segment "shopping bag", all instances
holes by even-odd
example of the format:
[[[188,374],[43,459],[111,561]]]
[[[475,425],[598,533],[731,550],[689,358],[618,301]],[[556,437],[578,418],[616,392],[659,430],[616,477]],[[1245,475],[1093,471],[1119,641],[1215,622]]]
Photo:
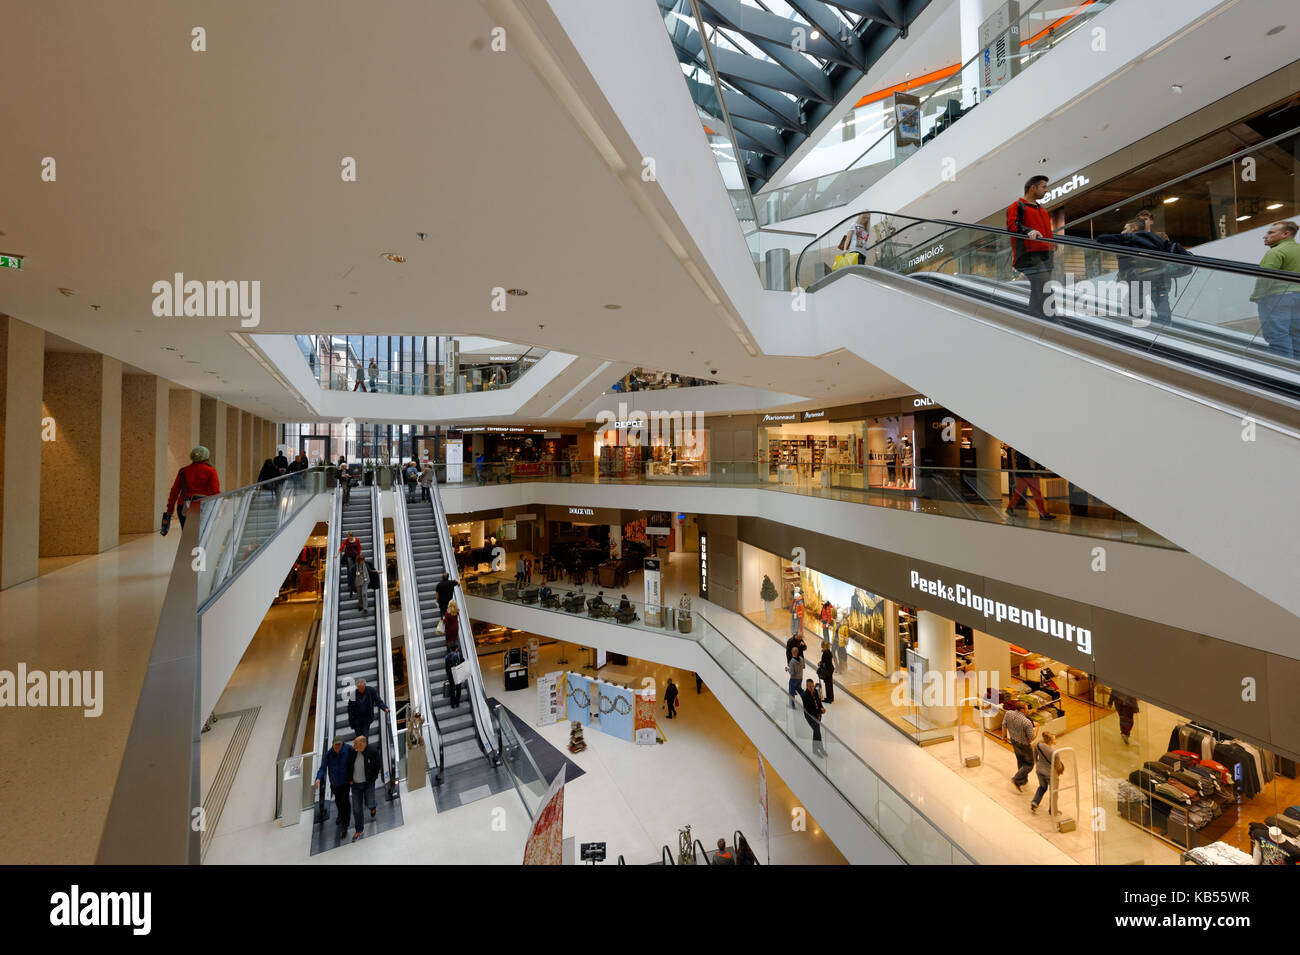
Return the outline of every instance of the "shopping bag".
[[[452,667],[452,679],[457,684],[466,683],[469,673],[469,667],[468,662],[463,662]]]
[[[846,253],[840,253],[836,255],[832,267],[832,271],[845,267],[859,264],[859,254],[855,252],[848,252]]]

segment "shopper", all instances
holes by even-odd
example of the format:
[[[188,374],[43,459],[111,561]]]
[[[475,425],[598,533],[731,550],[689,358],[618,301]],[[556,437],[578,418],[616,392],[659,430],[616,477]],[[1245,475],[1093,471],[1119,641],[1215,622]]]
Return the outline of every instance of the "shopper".
[[[817,670],[818,677],[825,687],[825,703],[833,703],[833,676],[835,669],[834,656],[830,639],[824,641],[821,655]]]
[[[847,621],[841,621],[837,623],[838,639],[837,653],[838,657],[838,671],[843,672],[847,671],[849,631]]]
[[[664,693],[664,701],[667,712],[667,719],[675,718],[676,712],[676,702],[679,695],[679,691],[672,678],[669,676]]]
[[[1109,704],[1114,707],[1118,714],[1121,740],[1125,745],[1129,744],[1134,722],[1134,715],[1139,712],[1139,704],[1135,698],[1116,690],[1112,690],[1109,699]]]
[[[340,467],[339,474],[339,481],[342,488],[342,503],[344,507],[350,505],[350,493],[353,482],[353,478],[351,472],[345,467]]]
[[[354,828],[353,843],[362,836],[364,825],[364,809],[368,808],[372,819],[376,813],[374,784],[380,773],[381,768],[379,755],[376,749],[367,747],[367,737],[359,734],[353,742],[352,752],[347,756],[346,774],[351,786],[350,799],[352,804]]]
[[[348,695],[347,703],[348,723],[354,732],[360,735],[369,733],[377,709],[388,713],[388,707],[373,686],[368,686],[365,678],[358,678],[352,691]]]
[[[355,596],[357,588],[357,574],[362,558],[362,544],[354,532],[340,545],[340,551],[346,562],[347,577],[350,596]],[[347,492],[345,487],[345,499]]]
[[[1133,256],[1118,255],[1118,279],[1129,286],[1129,316],[1147,318],[1146,291],[1148,285],[1155,313],[1155,322],[1166,326],[1172,324],[1172,309],[1169,292],[1171,280],[1179,275],[1183,267],[1162,261]],[[1143,251],[1185,255],[1192,254],[1179,244],[1150,230],[1150,219],[1136,218],[1125,223],[1121,233],[1099,235],[1096,240],[1100,243]]]
[[[451,708],[458,708],[460,697],[460,684],[454,677],[454,668],[462,662],[463,658],[458,647],[453,647],[444,655],[444,665]]]
[[[279,474],[283,474],[288,473],[289,466],[289,462],[284,453],[284,449],[278,449],[276,455],[273,460]]]
[[[812,679],[808,679],[803,687],[799,687],[799,696],[803,704],[805,718],[813,732],[813,749],[814,755],[823,756],[827,755],[821,736],[820,724],[824,711]]]
[[[792,635],[802,636],[803,628],[803,620],[805,609],[804,599],[802,595],[801,589],[796,587],[794,593],[791,609],[791,617],[790,626]]]
[[[355,382],[353,391],[359,391],[363,392],[367,391],[365,383],[363,369],[359,360],[355,364]]]
[[[457,601],[451,599],[443,615],[443,631],[448,649],[459,647],[459,622]]]
[[[279,476],[279,472],[272,458],[267,458],[262,465],[257,478],[257,483],[262,483],[273,479]]]
[[[802,636],[793,635],[786,641],[786,659],[788,663],[797,647],[801,652],[806,652],[807,646],[805,641]]]
[[[346,829],[350,812],[349,783],[347,772],[347,765],[352,749],[351,744],[345,743],[341,737],[336,737],[324,756],[313,785],[318,787],[327,774],[336,807],[338,836],[342,837]]]
[[[702,693],[703,683],[702,679],[698,672],[694,672],[694,677],[697,689],[697,695],[700,695]]]
[[[717,850],[711,863],[713,865],[736,865],[736,860],[732,853],[728,850],[725,838],[719,838],[717,841]]]
[[[738,839],[736,849],[737,865],[759,865],[758,861],[747,841],[743,835],[738,833]]]
[[[367,370],[370,389],[371,392],[377,392],[378,388],[378,380],[379,370],[376,360],[373,356],[369,361]]]
[[[1054,745],[1056,738],[1054,734],[1044,731],[1040,739],[1034,746],[1035,764],[1034,768],[1038,781],[1038,787],[1031,803],[1031,812],[1036,813],[1043,796],[1049,790],[1054,766],[1056,765],[1056,751]],[[1054,809],[1054,800],[1049,802],[1048,814],[1052,816]]]
[[[295,458],[295,460],[289,465],[288,470],[291,474],[307,470],[309,466],[305,453],[300,452]]]
[[[440,581],[435,587],[435,594],[439,609],[440,616],[444,616],[447,611],[448,605],[452,598],[455,588],[455,583],[451,581],[447,573],[443,573]]]
[[[431,502],[431,490],[436,478],[436,472],[432,462],[426,462],[423,469],[420,473],[418,481],[420,486],[421,501],[426,502]]]
[[[1249,300],[1257,304],[1262,334],[1271,352],[1287,358],[1300,358],[1300,284],[1279,279],[1258,278]],[[1296,240],[1298,225],[1293,221],[1283,221],[1271,224],[1263,239],[1269,249],[1260,262],[1260,267],[1293,273],[1300,273],[1300,245]]]
[[[515,582],[517,587],[523,588],[526,578],[526,564],[525,555],[521,554],[517,559],[515,573]]]
[[[828,601],[824,601],[821,609],[820,618],[822,629],[822,637],[823,641],[829,641],[833,624],[835,620],[835,610],[832,604]]]
[[[1052,259],[1054,247],[1050,241],[1052,234],[1050,215],[1039,203],[1046,196],[1048,177],[1039,175],[1030,178],[1025,184],[1023,197],[1008,206],[1006,212],[1006,227],[1008,231],[1025,238],[1012,238],[1013,268],[1025,275],[1030,284],[1028,312],[1034,318],[1049,319],[1046,308],[1046,286],[1052,274]]]
[[[1017,701],[1013,701],[1005,712],[1003,722],[1003,738],[1012,745],[1017,760],[1017,770],[1011,780],[1018,791],[1022,791],[1034,762],[1032,748],[1037,731],[1037,727],[1025,713],[1025,705]]]
[[[162,521],[164,535],[170,523],[170,515],[174,508],[183,530],[190,509],[198,514],[200,497],[220,495],[220,483],[217,471],[209,462],[210,452],[205,446],[195,446],[190,453],[190,464],[179,469],[169,493]]]
[[[1010,516],[1014,516],[1014,510],[1022,497],[1026,502],[1032,499],[1041,520],[1054,520],[1055,516],[1048,511],[1046,499],[1042,492],[1037,472],[1041,469],[1039,465],[1026,455],[1013,449],[1012,453],[1015,466],[1013,490],[1006,513]]]
[[[795,647],[787,667],[789,678],[788,691],[791,698],[791,708],[795,708],[799,688],[802,684],[804,667],[804,661],[801,647]]]
[[[485,459],[483,453],[479,452],[474,459],[474,464],[476,481],[479,486],[483,486],[486,482],[485,471]]]
[[[847,255],[842,261],[838,255],[835,261],[850,265],[861,265],[866,264],[866,252],[870,245],[870,213],[862,213],[854,221],[847,232],[841,239],[838,245],[839,250]]]

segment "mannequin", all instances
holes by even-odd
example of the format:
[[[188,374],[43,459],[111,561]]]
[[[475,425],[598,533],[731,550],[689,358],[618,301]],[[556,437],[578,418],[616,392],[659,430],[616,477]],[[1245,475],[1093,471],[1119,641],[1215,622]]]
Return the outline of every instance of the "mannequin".
[[[886,438],[885,451],[886,465],[887,473],[886,486],[895,486],[896,480],[896,471],[897,461],[899,454],[899,449],[892,436]]]
[[[900,454],[901,464],[898,487],[909,487],[913,486],[911,469],[912,467],[913,449],[909,438],[903,437],[901,441],[901,450]]]

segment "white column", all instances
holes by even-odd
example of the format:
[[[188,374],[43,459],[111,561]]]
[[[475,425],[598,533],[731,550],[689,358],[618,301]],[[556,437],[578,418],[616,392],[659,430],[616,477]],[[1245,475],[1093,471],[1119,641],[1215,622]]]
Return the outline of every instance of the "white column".
[[[950,686],[951,675],[956,669],[955,630],[953,622],[934,613],[922,610],[918,612],[918,653],[927,660],[927,687],[936,678],[942,680],[942,687]],[[940,726],[950,724],[956,721],[956,706],[921,706],[922,713],[929,719]],[[955,703],[955,701],[944,699],[943,703]],[[937,674],[933,678],[928,674]]]
[[[1001,479],[1000,470],[1001,460],[1000,441],[992,435],[978,428],[972,428],[972,443],[975,454],[977,471],[976,486],[981,497],[995,505],[1000,505],[1001,493]]]

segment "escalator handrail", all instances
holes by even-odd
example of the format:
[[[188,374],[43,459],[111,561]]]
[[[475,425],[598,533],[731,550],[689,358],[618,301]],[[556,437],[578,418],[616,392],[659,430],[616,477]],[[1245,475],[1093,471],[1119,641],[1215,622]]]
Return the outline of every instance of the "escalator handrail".
[[[373,611],[375,615],[376,633],[377,666],[381,689],[389,705],[386,717],[382,711],[378,714],[381,726],[381,763],[389,772],[389,781],[396,782],[398,775],[395,683],[393,667],[386,567],[386,542],[381,506],[381,489],[377,483],[371,486],[372,555],[379,578],[379,586],[374,593]]]
[[[459,612],[458,631],[462,659],[469,664],[469,700],[480,746],[494,765],[500,758],[493,743],[491,715],[486,704],[486,697],[465,593],[463,589],[446,518],[442,506],[438,484],[434,482],[430,488],[431,505],[435,518],[435,524],[446,570],[455,585],[454,593]]]
[[[753,850],[753,846],[746,837],[744,837],[743,832],[738,829],[733,832],[733,850],[736,857],[734,862],[738,865],[742,864],[741,855],[739,851],[739,847],[742,841],[747,845],[753,857],[753,865],[760,865],[756,854]]]
[[[323,599],[319,654],[316,716],[319,748],[322,760],[327,749],[332,746],[334,730],[336,699],[336,636],[339,595],[339,551],[342,520],[342,487],[335,487],[328,526],[325,584]]]
[[[443,756],[442,739],[431,697],[420,603],[412,550],[411,533],[406,506],[406,486],[403,476],[399,470],[395,484],[395,542],[399,566],[398,579],[403,618],[408,672],[408,696],[412,709],[420,710],[424,717],[427,751],[433,758],[438,779],[442,776]]]
[[[693,857],[697,859],[702,855],[704,860],[703,865],[711,865],[713,864],[708,851],[703,845],[699,838],[694,838],[692,847]]]
[[[669,846],[665,844],[662,846],[661,853],[661,862],[665,865],[676,865],[675,859],[671,851]]]
[[[1088,238],[1054,234],[1036,241],[1076,247],[1092,251],[1107,252],[1137,259],[1151,259],[1175,264],[1235,273],[1260,278],[1290,282],[1300,291],[1300,274],[1264,268],[1246,263],[1197,255],[1186,255],[1110,245]],[[894,218],[906,223],[885,239],[868,246],[866,251],[873,249],[916,225],[929,224],[945,226],[949,232],[962,229],[1023,240],[1023,236],[1000,227],[941,219],[933,219],[875,210],[862,210],[839,221],[802,250],[796,263],[795,276],[799,276],[804,256],[812,251],[825,249],[821,242],[831,236],[844,233],[846,224],[864,214]],[[945,232],[928,238],[918,245],[932,244],[941,240]]]

